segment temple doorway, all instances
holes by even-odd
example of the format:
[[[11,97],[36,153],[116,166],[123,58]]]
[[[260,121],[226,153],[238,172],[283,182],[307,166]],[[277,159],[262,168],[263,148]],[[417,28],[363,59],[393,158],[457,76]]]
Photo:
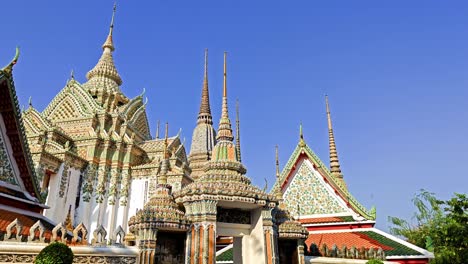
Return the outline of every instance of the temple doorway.
[[[185,233],[179,233],[159,231],[158,233],[155,254],[155,263],[160,264],[175,264],[184,263],[185,259],[184,260],[185,252],[184,253],[185,245]]]
[[[296,264],[298,263],[297,250],[297,241],[295,240],[279,240],[278,242],[279,262],[281,264]]]

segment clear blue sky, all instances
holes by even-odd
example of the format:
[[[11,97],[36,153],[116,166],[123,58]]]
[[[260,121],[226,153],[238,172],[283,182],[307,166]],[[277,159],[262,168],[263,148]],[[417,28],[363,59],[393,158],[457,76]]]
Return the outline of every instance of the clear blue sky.
[[[298,125],[302,120],[306,142],[328,164],[328,144],[324,95],[329,94],[337,145],[344,175],[350,190],[367,208],[376,204],[379,228],[388,229],[387,215],[410,218],[413,208],[410,200],[421,187],[434,192],[442,199],[447,199],[455,192],[466,192],[468,188],[466,168],[468,153],[468,3],[464,1],[119,1],[114,32],[116,65],[124,81],[122,89],[130,98],[139,94],[145,86],[149,100],[148,112],[153,134],[157,119],[170,122],[170,133],[175,134],[181,127],[189,145],[196,119],[201,91],[204,47],[209,49],[209,78],[212,108],[216,125],[219,119],[221,99],[223,51],[228,51],[228,89],[232,118],[235,98],[240,100],[243,160],[254,183],[262,187],[266,177],[271,185],[274,180],[274,145],[279,144],[282,167],[298,142]],[[2,1],[2,31],[0,39],[0,62],[7,63],[13,55],[15,45],[21,45],[22,56],[15,70],[15,82],[21,105],[26,105],[30,95],[36,108],[42,111],[59,90],[63,88],[72,68],[78,81],[84,82],[86,73],[98,60],[108,29],[113,1],[17,1]]]

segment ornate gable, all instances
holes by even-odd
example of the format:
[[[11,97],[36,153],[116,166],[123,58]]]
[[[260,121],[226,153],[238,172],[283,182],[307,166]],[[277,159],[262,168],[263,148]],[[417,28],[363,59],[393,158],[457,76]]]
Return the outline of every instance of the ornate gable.
[[[15,57],[9,65],[0,70],[0,131],[1,137],[0,148],[1,162],[0,171],[3,183],[15,184],[21,189],[17,190],[21,192],[25,199],[36,202],[44,199],[39,190],[37,180],[24,130],[24,126],[22,121],[12,75],[13,66],[16,62],[19,56],[19,50],[17,49]],[[33,210],[37,210],[42,205],[34,203],[35,204],[28,209]]]
[[[50,130],[54,128],[50,121],[49,121],[40,114],[36,109],[31,106],[27,110],[23,112],[23,119],[25,126],[27,135],[28,134],[38,134],[43,132],[44,131]]]
[[[146,113],[146,109],[145,105],[143,105],[134,113],[129,122],[133,128],[141,134],[144,138],[149,139],[150,137],[150,133],[149,126]]]
[[[10,184],[17,185],[18,185],[19,180],[18,176],[13,169],[12,163],[12,159],[10,151],[8,151],[5,141],[3,137],[3,131],[0,130],[0,181],[6,182]]]
[[[48,119],[55,122],[62,121],[69,119],[81,118],[86,117],[92,117],[94,113],[103,110],[101,106],[99,106],[89,93],[83,89],[81,85],[72,78],[67,84],[52,101],[46,108],[43,112],[43,115]]]
[[[293,173],[292,177],[290,177],[283,195],[285,203],[289,211],[297,215],[331,214],[344,213],[351,213],[349,208],[347,208],[346,204],[339,196],[335,195],[334,190],[324,179],[324,178],[319,172],[314,169],[312,164],[307,158],[303,158],[301,162],[297,165],[298,167]]]
[[[301,139],[286,165],[272,189],[273,190],[280,187],[285,199],[285,203],[294,215],[300,210],[301,216],[308,215],[337,214],[343,215],[346,214],[351,214],[362,217],[368,220],[375,220],[375,209],[369,211],[356,200],[347,189],[339,180],[332,176],[328,168],[308,146],[305,142]],[[327,203],[331,202],[331,204],[319,204],[322,202]]]

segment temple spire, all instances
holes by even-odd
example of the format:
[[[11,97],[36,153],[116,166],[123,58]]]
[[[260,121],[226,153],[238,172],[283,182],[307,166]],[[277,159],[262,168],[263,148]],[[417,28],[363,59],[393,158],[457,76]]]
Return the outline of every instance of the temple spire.
[[[241,153],[240,136],[240,126],[239,109],[239,102],[240,101],[236,100],[236,149],[237,159],[240,163],[241,161]]]
[[[103,47],[104,51],[107,47],[108,48],[112,51],[114,51],[115,48],[114,48],[112,36],[113,32],[114,25],[114,21],[116,10],[116,1],[114,4],[112,17],[111,20],[110,26],[109,33],[105,42],[102,47]]]
[[[158,120],[157,123],[157,125],[155,137],[157,139],[159,139],[159,135],[160,125],[160,120]]]
[[[210,105],[209,99],[208,80],[208,49],[205,49],[204,73],[203,85],[202,90],[202,95],[199,113],[198,118],[198,123],[205,123],[212,124],[212,119]]]
[[[332,176],[333,176],[341,180],[343,179],[343,175],[342,174],[338,157],[333,130],[329,105],[328,98],[327,94],[325,97],[326,103],[326,109],[328,125],[329,137],[329,141],[330,163],[330,169]]]
[[[227,52],[224,52],[224,79],[222,105],[222,112],[218,130],[217,139],[218,141],[223,140],[232,141],[233,139],[231,124],[228,113],[227,91],[227,72],[226,74],[227,68]]]
[[[278,145],[276,145],[275,148],[275,156],[276,174],[276,178],[279,179],[280,175],[279,160],[278,149]]]
[[[163,154],[165,160],[168,156],[168,124],[166,121],[165,128],[165,134],[164,145],[164,149]]]
[[[102,46],[103,50],[101,57],[96,65],[88,72],[86,76],[88,81],[85,85],[92,95],[96,95],[103,104],[106,100],[106,93],[121,93],[119,86],[122,85],[122,80],[116,69],[113,59],[112,52],[115,50],[113,42],[113,35],[114,21],[116,10],[116,4],[114,4],[113,12],[110,27],[109,33],[106,40]]]
[[[168,152],[168,124],[166,121],[165,130],[164,148],[163,153],[163,158],[161,162],[161,169],[160,171],[161,173],[158,179],[158,183],[161,184],[167,184],[167,174],[169,167],[169,158],[170,156]]]

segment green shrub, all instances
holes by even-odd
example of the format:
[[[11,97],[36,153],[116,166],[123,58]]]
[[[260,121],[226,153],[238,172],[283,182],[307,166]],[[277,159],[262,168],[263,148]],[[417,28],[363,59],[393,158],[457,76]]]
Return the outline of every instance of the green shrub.
[[[50,244],[43,249],[40,252],[35,259],[34,264],[73,264],[73,253],[71,249],[66,245],[58,242],[55,242]]]
[[[366,264],[384,264],[384,262],[380,260],[376,259],[372,259],[368,261],[367,260]]]

